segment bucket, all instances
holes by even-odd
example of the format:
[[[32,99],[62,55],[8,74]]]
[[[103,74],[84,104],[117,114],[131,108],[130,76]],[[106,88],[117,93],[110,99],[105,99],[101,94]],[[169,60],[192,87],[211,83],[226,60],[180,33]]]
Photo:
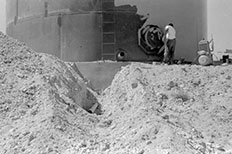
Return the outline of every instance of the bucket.
[[[229,55],[223,55],[222,58],[223,63],[228,63],[229,61]]]

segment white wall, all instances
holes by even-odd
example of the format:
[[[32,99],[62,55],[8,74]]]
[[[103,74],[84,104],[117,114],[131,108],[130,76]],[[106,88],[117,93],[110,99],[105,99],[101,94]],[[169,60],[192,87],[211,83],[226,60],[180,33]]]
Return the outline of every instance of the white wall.
[[[224,51],[227,49],[232,49],[232,0],[208,0],[208,37],[210,40],[212,34],[214,39],[215,45],[215,51]]]
[[[4,32],[5,34],[6,26],[6,14],[5,16],[6,2],[5,4],[6,0],[0,0],[0,5],[1,3],[0,8],[0,31]]]

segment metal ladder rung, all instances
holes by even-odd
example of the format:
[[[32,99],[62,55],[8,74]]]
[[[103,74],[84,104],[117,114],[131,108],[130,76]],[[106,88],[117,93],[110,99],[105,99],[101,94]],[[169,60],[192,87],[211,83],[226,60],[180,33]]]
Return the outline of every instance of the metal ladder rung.
[[[104,42],[101,44],[106,45],[115,45],[115,42],[111,42],[107,43],[109,42],[105,43]]]
[[[104,53],[101,55],[106,56],[115,56],[115,54],[111,53]]]
[[[115,34],[115,32],[103,32],[103,34]]]
[[[112,21],[105,21],[107,22],[103,22],[103,24],[114,24],[115,22],[116,21],[110,22]]]
[[[115,17],[115,13],[114,8],[112,9],[107,9],[104,11],[103,9],[102,18],[102,27],[104,27],[104,29],[102,29],[102,50],[101,55],[102,53],[102,59],[114,59],[115,55],[115,46],[116,42],[115,29],[115,22],[116,24]],[[110,7],[112,5],[109,3],[114,3],[114,0],[102,0],[102,6],[104,5],[105,7],[108,3]],[[104,32],[105,31],[107,32]]]

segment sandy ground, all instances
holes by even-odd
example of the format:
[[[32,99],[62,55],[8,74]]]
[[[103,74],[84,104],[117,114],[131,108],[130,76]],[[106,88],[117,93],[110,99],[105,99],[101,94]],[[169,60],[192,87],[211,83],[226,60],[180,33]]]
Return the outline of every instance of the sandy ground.
[[[232,106],[231,71],[232,67],[212,66],[205,67],[199,66],[181,65],[166,66],[135,63],[124,68],[116,75],[112,84],[102,95],[101,102],[105,111],[104,119],[108,126],[99,129],[100,134],[109,144],[108,153],[136,153],[159,154],[180,154],[200,153],[204,154],[217,153],[232,153]]]
[[[50,55],[36,53],[22,43],[0,34],[0,119],[0,154],[32,154],[65,153],[68,149],[77,148],[81,144],[79,141],[92,135],[89,133],[94,129],[94,125],[99,120],[84,110],[82,108],[88,109],[93,104],[90,102],[95,100],[87,89],[84,82],[71,66]]]
[[[0,133],[0,154],[107,154],[232,154],[232,66],[209,66],[205,67],[193,65],[174,65],[168,66],[151,64],[133,63],[123,68],[115,76],[111,86],[98,96],[88,88],[76,69],[72,64],[65,63],[49,55],[36,53],[23,44],[0,33]],[[85,111],[98,101],[101,105],[102,115],[91,114]]]

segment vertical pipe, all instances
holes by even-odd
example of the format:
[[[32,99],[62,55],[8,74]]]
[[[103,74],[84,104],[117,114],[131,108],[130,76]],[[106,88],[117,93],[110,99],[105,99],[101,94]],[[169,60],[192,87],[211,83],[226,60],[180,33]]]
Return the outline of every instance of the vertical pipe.
[[[62,51],[62,16],[60,13],[57,19],[57,23],[59,28],[58,32],[59,44],[58,42],[59,48],[58,46],[59,52],[59,58],[63,60]]]
[[[60,50],[60,58],[61,60],[65,60],[65,55],[63,55],[67,52],[64,51],[65,45],[64,36],[63,36],[65,31],[63,29],[63,19],[64,15],[60,15],[60,25],[59,29],[60,33],[59,31],[60,37],[59,35],[60,39],[60,44],[59,42]]]
[[[101,60],[103,60],[103,12],[104,14],[103,10],[101,10],[100,21],[101,28],[100,29],[101,33],[100,31],[101,35],[100,38],[101,36],[101,48],[100,46],[101,50]],[[104,8],[102,7],[103,3],[104,0],[101,0],[101,6],[99,7]]]
[[[19,11],[18,7],[19,3],[18,0],[16,0],[16,14],[14,20],[14,24],[16,25],[17,24]]]
[[[44,17],[47,17],[48,15],[48,2],[44,2],[44,7],[45,11],[44,9],[45,13],[44,11]]]

